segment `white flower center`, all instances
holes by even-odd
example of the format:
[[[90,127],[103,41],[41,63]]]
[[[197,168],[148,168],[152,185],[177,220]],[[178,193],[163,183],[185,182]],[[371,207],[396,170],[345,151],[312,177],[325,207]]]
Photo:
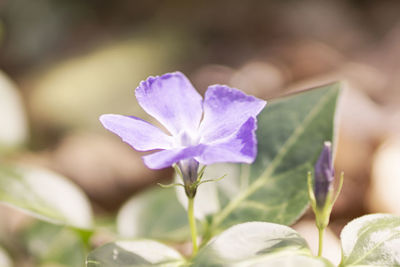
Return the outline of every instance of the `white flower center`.
[[[185,131],[181,131],[176,137],[175,135],[175,146],[178,147],[187,147],[196,145],[199,143],[199,139],[200,139],[197,134],[193,133],[189,133]]]

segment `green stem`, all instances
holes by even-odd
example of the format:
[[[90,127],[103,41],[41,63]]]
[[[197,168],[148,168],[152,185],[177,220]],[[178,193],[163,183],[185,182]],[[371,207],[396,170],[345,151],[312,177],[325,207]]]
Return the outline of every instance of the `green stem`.
[[[194,215],[194,198],[188,198],[188,218],[191,234],[192,241],[193,247],[192,256],[196,255],[197,251],[198,251],[197,238],[197,234],[196,223]]]
[[[324,230],[326,229],[322,228],[318,228],[319,236],[319,240],[318,255],[320,258],[322,255],[323,246]]]

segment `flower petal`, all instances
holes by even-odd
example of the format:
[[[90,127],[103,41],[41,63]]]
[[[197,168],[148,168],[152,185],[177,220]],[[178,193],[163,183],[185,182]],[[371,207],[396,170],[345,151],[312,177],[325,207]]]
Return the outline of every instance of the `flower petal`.
[[[255,117],[263,109],[266,104],[266,101],[245,94],[237,89],[230,88],[223,85],[214,85],[209,87],[205,95],[204,106],[204,117],[200,127],[201,143],[210,143],[226,137],[237,131],[250,117]]]
[[[137,150],[141,151],[145,151],[157,149],[170,149],[172,146],[173,138],[163,132],[158,128],[147,122],[135,117],[131,116],[126,116],[114,114],[105,114],[100,117],[100,121],[106,129],[112,132],[121,137],[123,141],[127,143]]]
[[[255,131],[257,127],[256,122],[256,118],[250,117],[240,128],[239,130],[230,136],[224,139],[209,145],[207,145],[205,149],[201,155],[195,158],[198,161],[203,164],[207,165],[220,162],[247,163],[251,163],[255,160],[257,153],[257,142],[255,134]]]
[[[136,97],[142,108],[149,114],[155,118],[167,128],[172,135],[176,135],[183,130],[190,132],[197,131],[202,115],[202,98],[200,95],[194,88],[188,79],[181,72],[176,72],[172,73],[168,73],[161,76],[152,77],[150,76],[146,81],[142,81],[135,91]]]
[[[148,155],[143,157],[144,162],[146,166],[152,169],[160,169],[168,167],[179,161],[190,158],[193,158],[200,155],[204,151],[205,145],[200,144],[200,145],[190,147],[165,150]]]

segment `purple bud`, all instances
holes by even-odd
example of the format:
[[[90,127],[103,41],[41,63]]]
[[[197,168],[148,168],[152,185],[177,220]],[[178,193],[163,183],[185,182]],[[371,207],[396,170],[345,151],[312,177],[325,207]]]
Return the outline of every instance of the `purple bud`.
[[[315,165],[314,172],[314,192],[316,200],[317,206],[321,208],[324,207],[328,193],[332,190],[332,186],[334,178],[334,171],[332,159],[332,151],[330,142],[325,142],[324,147],[320,155],[318,160]]]
[[[180,170],[181,171],[186,193],[189,198],[193,198],[195,196],[197,187],[192,187],[192,186],[196,181],[198,177],[199,162],[192,158],[188,159],[186,159],[179,162],[178,166]]]

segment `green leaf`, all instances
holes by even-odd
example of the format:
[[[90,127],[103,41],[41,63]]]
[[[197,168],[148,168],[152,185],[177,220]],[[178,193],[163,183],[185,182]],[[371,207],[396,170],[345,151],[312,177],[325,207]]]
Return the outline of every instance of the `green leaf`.
[[[250,222],[233,226],[216,237],[212,240],[202,249],[199,252],[193,260],[193,266],[253,266],[258,263],[261,266],[331,266],[311,257],[310,252],[305,240],[294,230],[286,226],[272,223],[258,222]]]
[[[25,111],[23,106],[21,97],[16,86],[4,73],[0,71],[0,125],[3,127],[0,127],[0,152],[8,151],[20,145],[26,141],[28,135],[28,131],[27,120],[25,115]]]
[[[215,214],[210,232],[214,232],[218,229],[224,229],[232,225],[248,221],[266,221],[284,224],[291,224],[302,215],[308,205],[307,184],[307,172],[311,171],[325,140],[334,140],[334,125],[336,104],[340,89],[340,83],[335,83],[311,90],[295,94],[270,102],[258,117],[258,128],[257,132],[258,146],[258,157],[253,165],[242,165],[238,174],[228,177],[217,183],[219,188],[220,196],[220,202],[223,207],[220,213]],[[213,175],[217,177],[226,173],[224,169],[218,165]],[[207,173],[203,176],[208,179]]]
[[[174,188],[153,188],[133,197],[125,203],[120,210],[117,217],[117,226],[119,234],[126,238],[138,237],[143,238],[152,238],[176,241],[185,241],[189,236],[189,231],[186,212],[177,199]]]
[[[386,214],[371,214],[355,219],[345,226],[341,234],[341,238],[343,254],[342,261],[340,266],[384,266],[388,267],[393,266],[400,266],[400,217]]]
[[[77,228],[88,229],[92,228],[92,214],[90,204],[84,193],[70,181],[58,174],[42,169],[30,167],[0,165],[0,202],[10,205],[19,209],[38,218],[52,223],[66,225]]]
[[[12,267],[13,265],[11,260],[8,254],[4,249],[0,247],[0,266],[3,267]]]
[[[57,266],[84,266],[85,258],[86,254],[85,249],[85,245],[82,240],[76,232],[65,227],[44,222],[38,221],[24,233],[24,240],[30,255],[34,256],[40,264],[41,267],[44,264],[57,264]]]
[[[96,249],[89,254],[86,261],[87,267],[96,267],[100,266],[105,267],[125,267],[144,266],[164,266],[166,267],[181,266],[185,261],[179,253],[173,249],[165,245],[155,241],[149,240],[138,240],[136,241],[119,241],[107,244]]]

